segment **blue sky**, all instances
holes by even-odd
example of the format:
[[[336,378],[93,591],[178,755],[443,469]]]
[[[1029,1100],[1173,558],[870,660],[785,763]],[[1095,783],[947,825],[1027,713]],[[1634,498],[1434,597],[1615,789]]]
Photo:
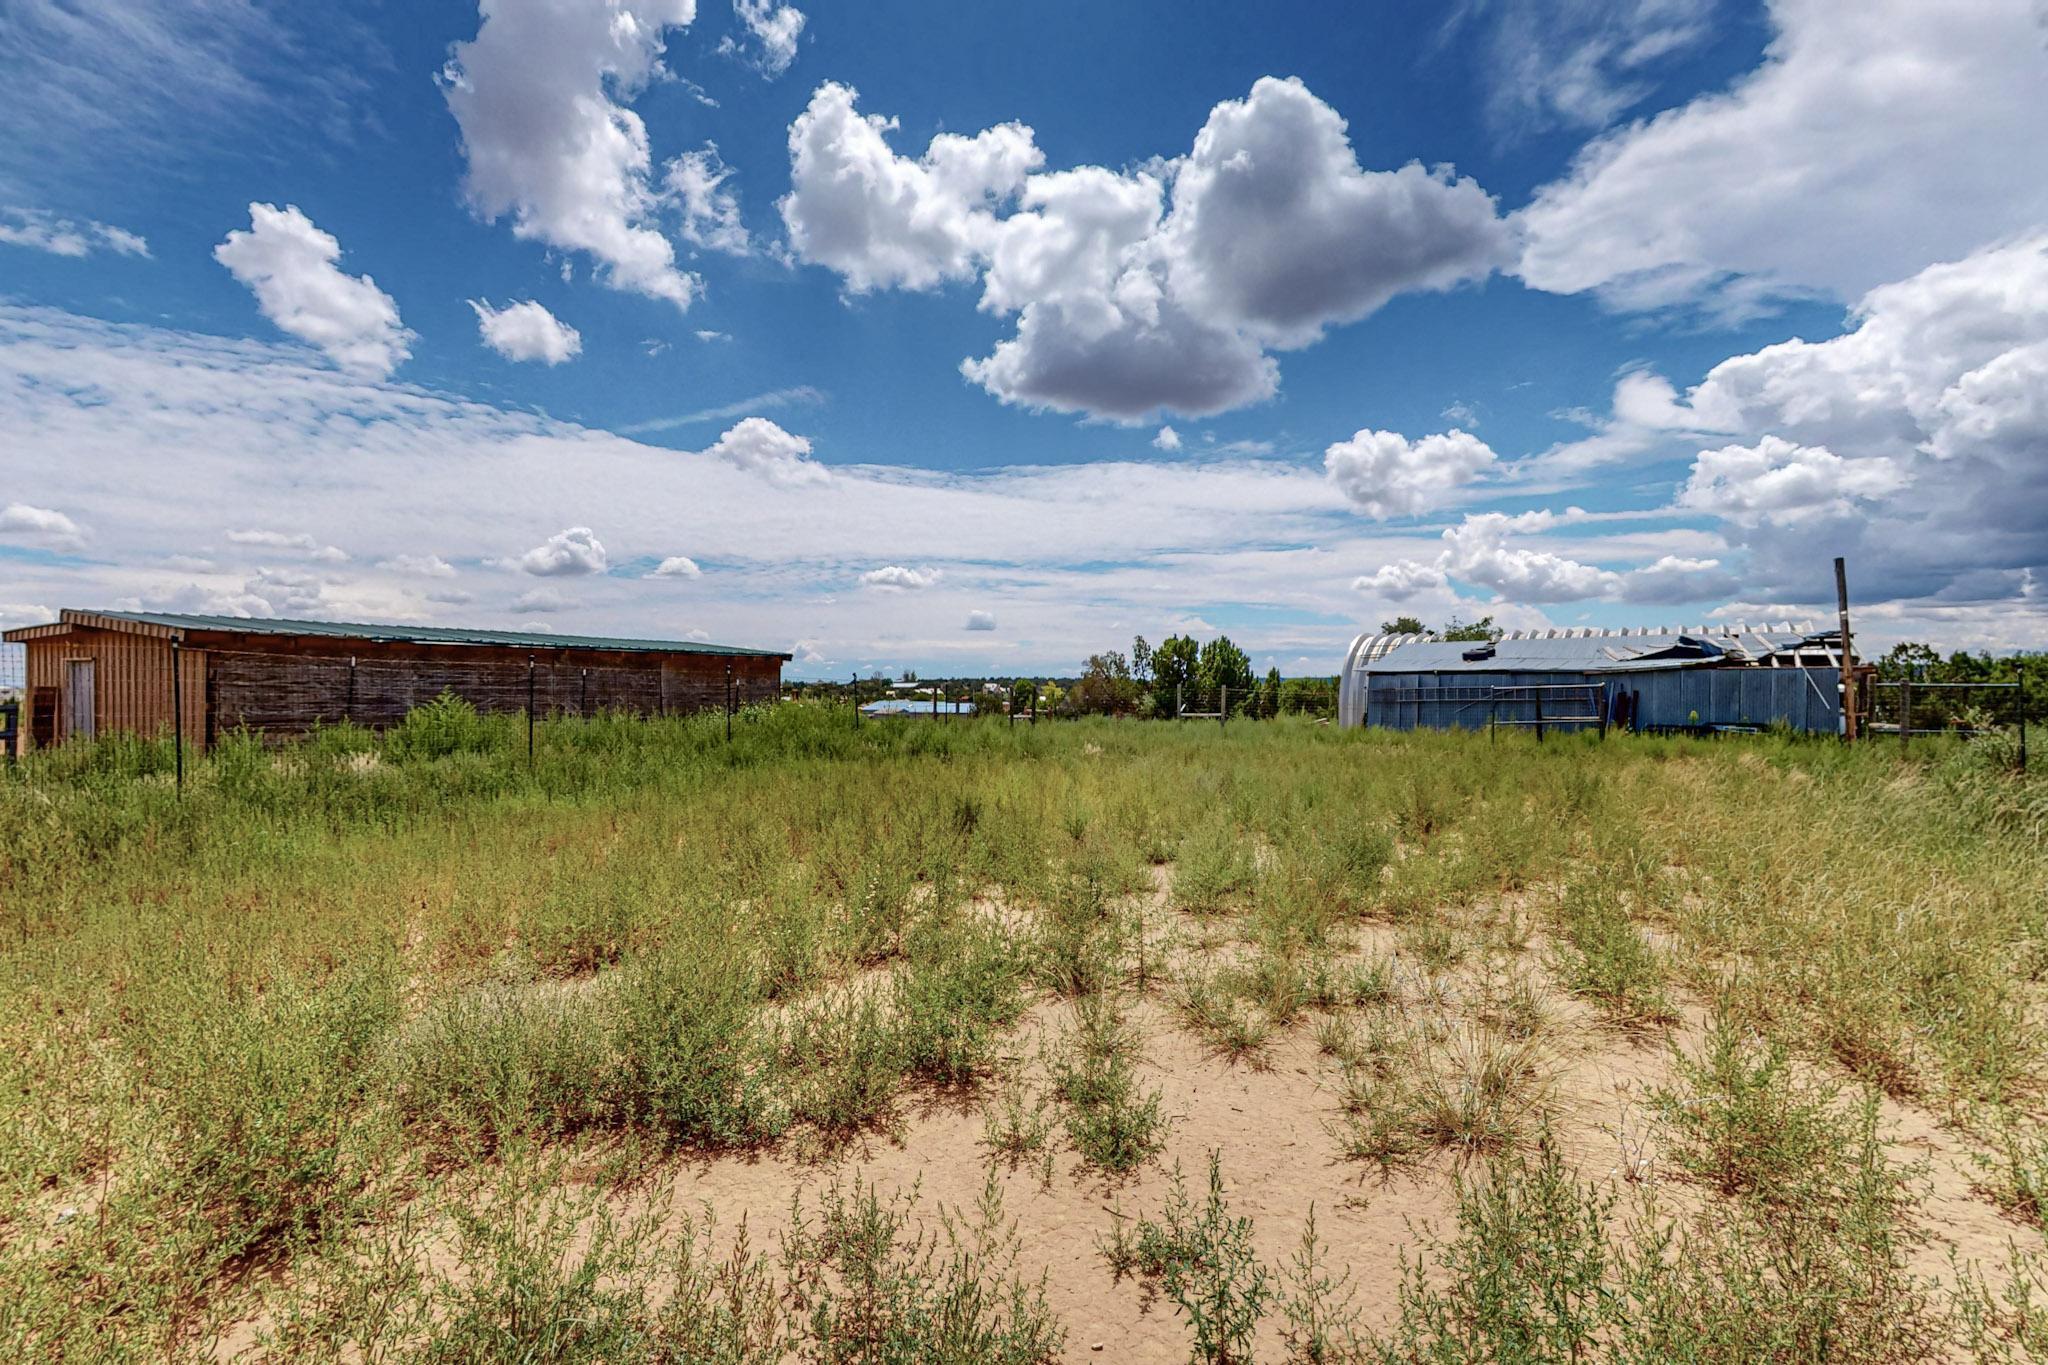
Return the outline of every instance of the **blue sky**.
[[[1283,672],[1331,672],[1351,634],[1397,613],[1564,626],[1824,616],[1833,554],[1849,555],[1869,635],[2006,648],[2048,639],[2048,154],[2048,30],[2035,0],[1776,0],[1482,0],[1366,6],[774,4],[773,0],[534,0],[334,7],[17,0],[0,27],[0,625],[75,604],[704,636],[792,649],[798,670],[1061,671],[1135,633],[1226,630]]]

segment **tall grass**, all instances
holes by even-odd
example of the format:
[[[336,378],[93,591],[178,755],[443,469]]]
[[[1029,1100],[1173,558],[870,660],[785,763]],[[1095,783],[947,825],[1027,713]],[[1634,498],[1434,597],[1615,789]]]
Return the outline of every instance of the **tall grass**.
[[[1128,993],[1176,992],[1187,1020],[1245,1058],[1310,1019],[1349,1069],[1359,1153],[1394,1162],[1441,1148],[1497,1163],[1529,1148],[1543,1113],[1544,1046],[1512,983],[1475,1018],[1432,1032],[1401,1026],[1396,969],[1350,952],[1360,926],[1394,924],[1402,962],[1468,972],[1529,935],[1519,906],[1558,907],[1548,948],[1568,985],[1630,1027],[1666,1021],[1681,993],[1711,1000],[1747,1050],[1705,1077],[1738,1101],[1773,1053],[1970,1116],[2024,1113],[2044,1078],[2040,993],[2048,971],[2041,781],[2013,779],[1974,750],[1900,762],[1896,753],[1773,737],[1745,746],[1615,736],[1605,744],[1339,731],[1286,720],[1216,729],[1092,721],[1030,727],[856,724],[848,711],[793,705],[722,718],[546,720],[529,762],[522,723],[436,704],[384,736],[338,726],[284,748],[229,734],[175,786],[166,744],[113,736],[0,771],[0,1338],[27,1357],[148,1358],[204,1349],[276,1270],[326,1265],[402,1217],[422,1185],[570,1137],[703,1152],[844,1137],[894,1122],[908,1089],[974,1090],[999,1070],[1005,1036],[1036,997],[1070,1000],[1076,1022],[1048,1077],[1071,1144],[1097,1170],[1129,1171],[1159,1151],[1165,1122],[1139,1068]],[[1180,928],[1232,950],[1197,972],[1158,957]],[[2029,1208],[2037,1156],[2012,1146],[2007,1203]],[[1035,1151],[1050,1135],[1020,1117],[1004,1129]],[[1755,1243],[1736,1240],[1722,1268],[1737,1276]]]

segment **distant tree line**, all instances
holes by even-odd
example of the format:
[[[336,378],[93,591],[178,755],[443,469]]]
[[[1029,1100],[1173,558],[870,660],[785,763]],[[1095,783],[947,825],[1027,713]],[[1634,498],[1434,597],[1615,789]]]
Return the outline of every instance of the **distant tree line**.
[[[1167,718],[1192,713],[1213,714],[1225,708],[1233,717],[1268,718],[1284,714],[1335,715],[1336,680],[1330,676],[1283,679],[1276,667],[1259,676],[1245,651],[1224,634],[1207,641],[1176,633],[1152,646],[1142,635],[1135,638],[1129,651],[1107,650],[1089,657],[1079,677],[1064,688],[1038,683],[1035,693],[1041,713]],[[1028,700],[1033,694],[1031,681],[1019,679],[1015,693]]]

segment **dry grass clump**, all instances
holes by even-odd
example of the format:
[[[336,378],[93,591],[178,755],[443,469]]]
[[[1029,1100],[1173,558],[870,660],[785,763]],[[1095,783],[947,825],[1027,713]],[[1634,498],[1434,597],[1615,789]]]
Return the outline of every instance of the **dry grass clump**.
[[[1328,1039],[1342,1063],[1339,1138],[1347,1156],[1376,1163],[1385,1171],[1432,1151],[1447,1150],[1467,1158],[1504,1152],[1528,1142],[1539,1125],[1551,1090],[1553,1065],[1546,1047],[1534,1038],[1514,1036],[1486,1024],[1465,1020],[1413,1023],[1383,1011],[1372,1016],[1361,1031]]]

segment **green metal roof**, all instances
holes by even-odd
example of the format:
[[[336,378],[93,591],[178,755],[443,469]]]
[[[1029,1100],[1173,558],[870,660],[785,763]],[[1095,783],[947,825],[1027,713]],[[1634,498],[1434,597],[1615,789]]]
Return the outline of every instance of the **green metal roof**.
[[[579,649],[630,652],[683,653],[734,656],[792,658],[787,652],[698,642],[618,637],[599,637],[537,632],[466,629],[412,625],[355,623],[154,612],[96,611],[74,615],[134,622],[179,631],[216,631],[264,635],[310,636],[382,642],[490,646],[527,649]],[[62,613],[69,620],[75,613]]]

